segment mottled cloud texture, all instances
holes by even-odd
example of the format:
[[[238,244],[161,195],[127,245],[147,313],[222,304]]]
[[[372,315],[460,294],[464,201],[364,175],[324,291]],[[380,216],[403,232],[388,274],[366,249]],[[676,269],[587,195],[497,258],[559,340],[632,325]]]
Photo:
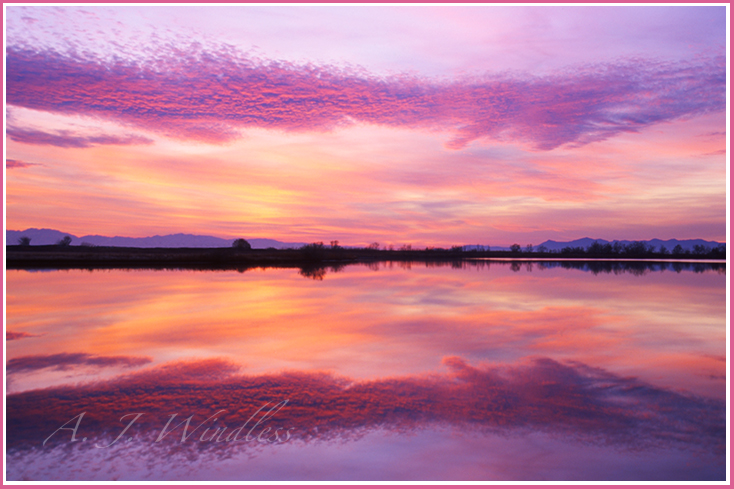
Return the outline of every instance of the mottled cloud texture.
[[[725,110],[725,58],[699,59],[693,62],[664,63],[648,59],[632,59],[575,68],[545,76],[509,74],[440,81],[413,76],[373,76],[361,70],[250,59],[233,49],[205,50],[193,46],[187,49],[172,48],[153,59],[109,61],[72,54],[9,47],[7,51],[7,104],[62,114],[75,114],[105,118],[171,137],[218,143],[238,138],[240,129],[256,127],[289,131],[322,131],[356,123],[408,128],[428,128],[453,133],[446,146],[457,150],[481,138],[521,141],[543,151],[566,145],[582,145],[663,122]],[[23,133],[10,136],[23,139]]]
[[[23,372],[34,371],[49,368],[57,370],[65,370],[70,368],[82,366],[105,367],[133,367],[143,365],[152,361],[149,357],[111,356],[99,356],[82,353],[60,353],[49,355],[37,355],[18,357],[7,361],[6,368],[8,375]]]
[[[384,429],[400,432],[445,423],[470,429],[500,432],[529,429],[558,434],[590,443],[620,445],[630,448],[678,445],[720,455],[725,451],[725,402],[650,386],[632,377],[623,377],[578,363],[561,363],[547,358],[481,367],[471,366],[459,357],[445,358],[449,373],[388,378],[360,382],[316,372],[289,372],[261,375],[241,375],[237,366],[217,359],[173,363],[104,382],[23,392],[7,396],[7,448],[38,447],[44,439],[75,416],[86,412],[81,436],[101,438],[114,437],[121,428],[120,417],[132,413],[144,413],[129,434],[146,439],[159,436],[162,427],[172,414],[178,415],[165,442],[180,444],[184,427],[177,424],[192,415],[192,428],[204,424],[189,441],[189,445],[202,441],[201,449],[236,450],[238,444],[220,442],[255,414],[255,418],[237,440],[244,445],[246,432],[266,413],[258,408],[282,406],[258,428],[273,427],[268,436],[280,428],[291,429],[291,437],[305,441],[357,437],[367,430]],[[51,442],[68,443],[70,434],[64,431]],[[208,440],[213,434],[223,435],[218,443]],[[199,436],[208,428],[205,439]]]

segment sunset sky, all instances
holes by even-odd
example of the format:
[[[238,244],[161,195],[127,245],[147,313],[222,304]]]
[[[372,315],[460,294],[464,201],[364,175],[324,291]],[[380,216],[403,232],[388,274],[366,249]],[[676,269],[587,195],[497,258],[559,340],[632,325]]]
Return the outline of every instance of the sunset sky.
[[[724,6],[599,7],[390,6],[140,6],[96,7],[10,6],[6,8],[6,229],[51,228],[76,235],[143,236],[183,233],[307,242],[337,240],[348,245],[411,243],[415,246],[538,244],[547,239],[726,239],[726,136],[727,10]]]

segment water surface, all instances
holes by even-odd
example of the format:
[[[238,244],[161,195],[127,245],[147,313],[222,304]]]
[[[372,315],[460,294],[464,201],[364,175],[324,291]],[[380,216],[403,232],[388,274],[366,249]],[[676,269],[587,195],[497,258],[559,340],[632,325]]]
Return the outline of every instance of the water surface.
[[[82,270],[7,272],[7,478],[53,480],[491,480],[720,480],[725,478],[726,278],[723,266],[677,265],[612,266],[465,261],[457,264],[387,263],[307,270],[277,269],[238,271]]]

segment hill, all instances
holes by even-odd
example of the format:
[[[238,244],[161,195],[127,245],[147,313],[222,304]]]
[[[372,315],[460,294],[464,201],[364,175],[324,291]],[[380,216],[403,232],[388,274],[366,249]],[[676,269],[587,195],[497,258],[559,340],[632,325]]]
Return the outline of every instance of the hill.
[[[42,229],[30,228],[23,231],[6,230],[6,244],[11,245],[17,244],[20,236],[28,236],[31,240],[31,245],[47,245],[54,244],[66,236],[72,237],[71,245],[80,245],[84,243],[97,246],[108,246],[150,248],[223,248],[232,246],[233,239],[226,239],[209,236],[186,234],[181,233],[168,235],[137,238],[115,236],[111,237],[96,235],[87,235],[79,237],[53,229]],[[246,238],[254,249],[265,249],[271,247],[278,249],[297,248],[305,244],[282,242],[276,240],[260,238]]]

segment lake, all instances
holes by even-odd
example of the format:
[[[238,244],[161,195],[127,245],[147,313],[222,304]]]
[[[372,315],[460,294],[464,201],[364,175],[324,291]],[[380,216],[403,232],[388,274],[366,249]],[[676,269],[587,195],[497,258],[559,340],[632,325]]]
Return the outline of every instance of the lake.
[[[7,480],[280,480],[407,481],[724,480],[726,476],[726,273],[724,264],[607,263],[470,261],[453,263],[374,263],[305,270],[269,268],[244,271],[140,270],[8,270],[6,280]]]

